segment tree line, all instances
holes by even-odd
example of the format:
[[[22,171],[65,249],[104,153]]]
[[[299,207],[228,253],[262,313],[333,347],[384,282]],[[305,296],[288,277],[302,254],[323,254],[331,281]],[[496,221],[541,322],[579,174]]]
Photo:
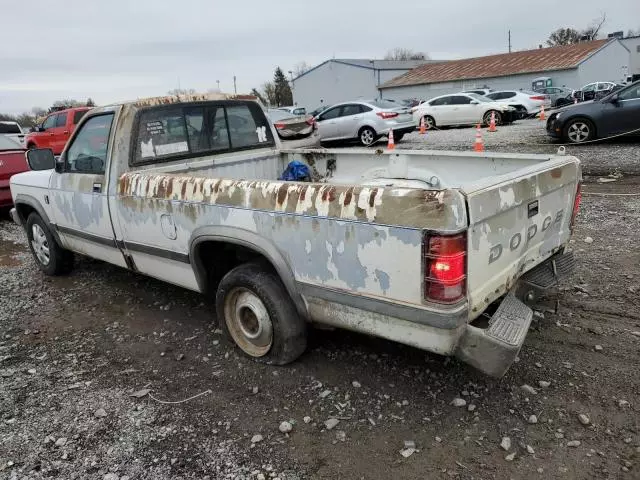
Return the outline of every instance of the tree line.
[[[14,121],[24,128],[31,128],[37,125],[41,121],[44,116],[57,111],[80,106],[84,106],[95,107],[95,102],[89,97],[85,103],[74,99],[64,99],[56,101],[47,109],[36,107],[32,108],[31,111],[22,113],[17,115],[13,115],[5,113],[0,113],[0,121]]]

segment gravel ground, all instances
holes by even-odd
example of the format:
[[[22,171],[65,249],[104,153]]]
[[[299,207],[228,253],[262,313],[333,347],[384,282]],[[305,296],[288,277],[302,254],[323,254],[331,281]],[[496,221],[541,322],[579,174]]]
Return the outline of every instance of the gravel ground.
[[[640,466],[640,252],[639,248],[640,197],[616,195],[639,192],[640,178],[629,177],[607,184],[587,183],[573,244],[579,263],[575,276],[562,285],[559,313],[537,316],[518,360],[502,380],[489,379],[461,363],[390,342],[341,331],[312,331],[308,352],[291,366],[277,368],[260,365],[241,357],[216,327],[211,299],[92,260],[80,259],[69,277],[46,278],[36,269],[27,249],[23,232],[7,220],[0,220],[0,478],[19,479],[286,479],[545,478],[637,479]]]
[[[584,173],[592,175],[607,175],[617,172],[634,175],[640,175],[640,137],[624,137],[581,146],[566,146],[567,154],[573,155],[581,159]],[[490,133],[483,129],[483,138],[487,152],[526,153],[553,154],[557,152],[560,142],[547,136],[544,122],[535,119],[519,120],[511,125],[497,127],[499,131]],[[472,150],[476,132],[475,128],[464,127],[430,131],[425,135],[421,135],[417,132],[407,135],[397,144],[397,148],[447,150]]]

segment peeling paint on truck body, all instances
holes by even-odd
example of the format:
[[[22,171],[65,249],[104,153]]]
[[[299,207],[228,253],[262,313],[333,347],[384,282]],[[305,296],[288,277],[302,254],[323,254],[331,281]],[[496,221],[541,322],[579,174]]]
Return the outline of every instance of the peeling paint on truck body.
[[[194,95],[185,97],[161,97],[94,109],[89,116],[114,113],[105,175],[54,174],[51,183],[53,200],[67,224],[101,233],[103,244],[93,250],[62,233],[63,243],[73,250],[122,265],[134,265],[141,272],[193,290],[203,290],[192,250],[201,233],[231,241],[240,236],[245,244],[255,241],[257,250],[273,252],[272,260],[297,305],[310,320],[374,334],[443,354],[453,354],[467,324],[512,288],[522,274],[562,249],[569,242],[571,209],[580,172],[578,159],[567,156],[521,155],[415,151],[377,151],[369,149],[280,151],[278,143],[258,149],[197,155],[163,163],[140,165],[131,164],[138,114],[148,109],[193,102],[243,100],[247,97]],[[424,301],[423,239],[426,232],[445,234],[467,232],[467,296],[458,303],[449,307]],[[275,180],[293,158],[305,162],[313,169],[315,182],[286,182]],[[106,186],[99,194],[91,193],[96,184]],[[116,251],[120,259],[108,257]]]

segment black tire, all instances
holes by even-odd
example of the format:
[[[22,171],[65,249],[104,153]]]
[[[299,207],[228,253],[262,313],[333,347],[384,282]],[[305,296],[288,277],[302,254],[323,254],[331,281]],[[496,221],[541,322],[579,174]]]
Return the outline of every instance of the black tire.
[[[494,113],[495,115],[495,122],[497,126],[503,125],[503,118],[502,113],[499,112],[495,110],[491,111],[486,112],[483,119],[484,125],[489,126],[490,124],[491,118],[491,114]]]
[[[395,133],[394,131],[394,143],[400,142],[403,138],[404,137],[404,133]]]
[[[577,144],[583,143],[594,139],[596,135],[595,125],[589,119],[583,118],[575,118],[568,121],[564,127],[563,132],[563,136],[566,141],[570,143]]]
[[[35,144],[31,143],[30,142],[27,146],[28,151],[29,150],[35,149],[38,147]]]
[[[431,116],[429,115],[427,115],[423,117],[424,119],[425,125],[427,129],[433,129],[437,127],[435,119]]]
[[[366,146],[370,146],[374,144],[378,138],[378,136],[374,129],[370,127],[362,127],[358,133],[358,139],[361,145]]]
[[[39,214],[34,212],[29,215],[26,225],[26,231],[30,250],[37,265],[43,273],[50,276],[54,276],[67,274],[72,270],[74,257],[72,252],[61,247],[56,241],[49,228]],[[42,245],[48,250],[48,261],[45,261],[46,256],[42,249]],[[41,237],[33,238],[37,232],[41,233]]]
[[[248,263],[239,266],[227,273],[219,284],[216,296],[216,309],[219,326],[245,355],[259,362],[272,365],[284,365],[294,361],[305,351],[307,343],[307,327],[305,321],[300,317],[292,300],[277,274],[269,266],[259,263]],[[270,337],[265,336],[265,332],[270,333]],[[256,302],[257,297],[261,303]]]

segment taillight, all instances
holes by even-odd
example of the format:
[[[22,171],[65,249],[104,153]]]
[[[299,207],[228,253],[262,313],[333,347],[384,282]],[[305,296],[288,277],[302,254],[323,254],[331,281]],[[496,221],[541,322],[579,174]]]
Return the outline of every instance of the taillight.
[[[283,129],[287,126],[283,123],[275,123],[274,125],[276,129],[281,130],[279,129]]]
[[[425,233],[423,240],[424,290],[424,298],[428,301],[447,304],[454,303],[464,298],[466,294],[466,233],[449,236],[434,235]]]
[[[546,98],[545,96],[530,96],[530,99],[533,100],[543,101],[547,99]]]
[[[577,186],[576,194],[575,196],[573,209],[572,213],[570,226],[571,230],[573,230],[576,218],[578,214],[581,201],[581,183],[579,182]]]
[[[400,115],[396,112],[377,112],[377,115],[383,119],[388,119],[396,117]]]

